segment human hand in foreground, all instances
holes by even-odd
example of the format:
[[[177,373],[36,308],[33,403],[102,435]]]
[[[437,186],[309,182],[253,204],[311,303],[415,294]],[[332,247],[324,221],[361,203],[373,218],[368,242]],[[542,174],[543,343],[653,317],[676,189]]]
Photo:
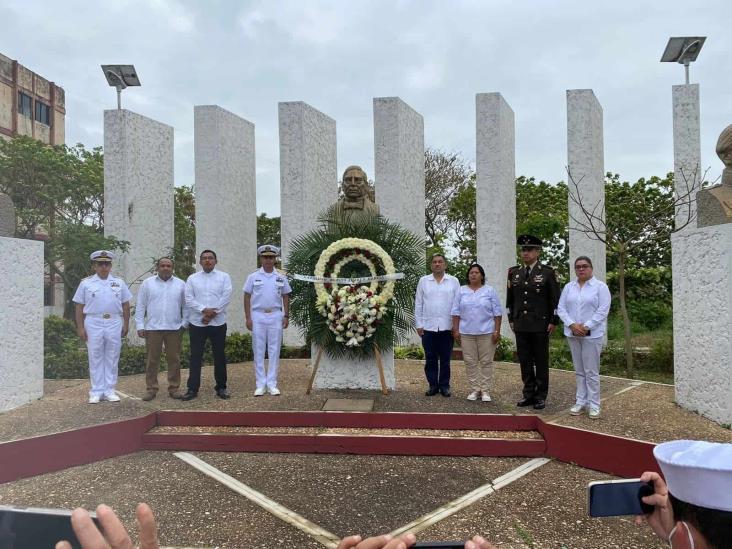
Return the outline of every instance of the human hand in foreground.
[[[368,538],[364,540],[359,536],[350,536],[343,539],[336,549],[406,549],[413,546],[416,542],[415,536],[411,532],[395,538],[387,534],[380,536]],[[493,545],[480,536],[476,536],[465,542],[464,549],[496,549]]]
[[[110,507],[102,504],[96,508],[97,517],[104,534],[97,528],[88,512],[81,508],[75,509],[71,516],[72,527],[83,549],[133,549],[133,544],[127,532],[119,519]],[[157,535],[157,527],[152,511],[146,503],[139,503],[136,510],[136,516],[140,531],[140,542],[139,549],[159,549],[159,543]],[[72,549],[71,544],[67,541],[59,541],[54,549]]]
[[[416,542],[415,536],[409,532],[395,538],[388,534],[384,535],[367,538],[362,540],[361,536],[355,535],[343,538],[336,549],[406,549],[413,546]]]
[[[496,549],[495,546],[480,536],[476,535],[465,543],[464,549]]]
[[[640,525],[645,521],[658,536],[665,541],[669,539],[669,535],[675,524],[673,512],[668,495],[668,489],[666,484],[662,477],[654,472],[644,472],[639,479],[643,482],[653,482],[654,490],[654,494],[642,498],[643,502],[654,506],[654,511],[649,515],[637,516],[635,520],[636,525]]]

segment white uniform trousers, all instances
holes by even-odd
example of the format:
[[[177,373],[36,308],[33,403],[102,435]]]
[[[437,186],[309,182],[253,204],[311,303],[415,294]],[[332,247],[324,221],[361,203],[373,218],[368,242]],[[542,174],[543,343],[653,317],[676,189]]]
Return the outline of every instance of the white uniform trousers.
[[[91,385],[89,395],[101,397],[113,394],[118,376],[118,364],[121,348],[121,334],[123,323],[122,316],[114,315],[107,319],[96,316],[85,316],[84,325],[87,335],[87,344]]]
[[[272,388],[277,387],[277,378],[279,366],[279,358],[283,333],[282,323],[284,313],[280,310],[273,310],[270,314],[258,311],[252,311],[252,342],[255,368],[256,388]],[[265,348],[268,353],[268,368],[266,372],[264,364]]]
[[[593,408],[600,409],[600,359],[603,343],[603,338],[566,337],[570,349],[576,375],[576,404]]]

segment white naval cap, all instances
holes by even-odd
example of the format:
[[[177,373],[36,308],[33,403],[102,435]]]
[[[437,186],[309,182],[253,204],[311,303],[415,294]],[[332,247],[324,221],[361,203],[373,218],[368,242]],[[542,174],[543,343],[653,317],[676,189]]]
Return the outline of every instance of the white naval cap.
[[[277,256],[280,254],[280,250],[277,246],[266,244],[268,245],[263,245],[258,247],[257,252],[259,256]]]
[[[669,492],[676,498],[690,504],[711,509],[732,512],[732,444],[685,440],[678,440],[659,444],[654,449],[654,456],[659,464],[667,483]]]
[[[115,253],[105,250],[99,250],[91,253],[89,258],[93,261],[102,262],[108,261],[110,262],[116,258]]]

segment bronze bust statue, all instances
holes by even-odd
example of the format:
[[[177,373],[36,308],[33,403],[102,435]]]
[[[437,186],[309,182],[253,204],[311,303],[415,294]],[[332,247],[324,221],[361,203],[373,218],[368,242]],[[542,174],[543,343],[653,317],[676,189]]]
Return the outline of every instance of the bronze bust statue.
[[[702,227],[732,223],[732,125],[728,125],[721,133],[716,146],[716,152],[725,167],[722,173],[721,184],[699,191],[696,196],[697,200],[697,226]]]
[[[366,173],[361,167],[353,165],[346,168],[343,174],[341,185],[343,193],[343,198],[339,199],[334,206],[334,213],[345,218],[359,217],[363,216],[367,218],[379,215],[380,211],[378,205],[375,203],[371,188],[369,187]]]

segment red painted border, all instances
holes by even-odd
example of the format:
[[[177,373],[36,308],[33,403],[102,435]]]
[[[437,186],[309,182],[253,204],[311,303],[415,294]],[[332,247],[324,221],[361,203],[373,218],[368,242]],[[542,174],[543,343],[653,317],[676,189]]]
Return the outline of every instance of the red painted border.
[[[157,426],[246,426],[269,427],[329,427],[360,428],[426,429],[462,430],[531,431],[538,430],[538,417],[528,415],[470,414],[390,412],[334,412],[312,411],[298,412],[284,411],[242,412],[174,411],[159,411],[157,422]]]
[[[635,477],[645,470],[660,471],[652,453],[655,444],[548,423],[536,416],[522,415],[459,414],[391,412],[221,412],[161,411],[141,417],[48,435],[0,443],[0,484],[135,452],[144,449],[222,451],[329,453],[458,456],[503,456],[548,457],[617,476]],[[164,434],[147,432],[157,425],[162,426],[219,426],[300,427],[317,426],[324,427],[495,430],[537,430],[545,440],[487,439],[421,437],[338,435],[330,434],[312,435]]]
[[[545,454],[545,441],[537,439],[529,440],[483,439],[424,437],[337,435],[295,435],[177,434],[146,434],[143,438],[143,450],[183,450],[245,452],[306,453],[323,454],[466,456],[503,457],[512,456],[538,457]]]
[[[645,471],[654,471],[662,473],[653,455],[655,444],[637,440],[547,423],[540,421],[539,430],[547,443],[546,455],[564,462],[573,463],[586,468],[603,472],[617,476],[631,478],[638,477]]]
[[[154,413],[138,418],[109,423],[48,435],[0,443],[0,483],[9,482],[23,478],[47,473],[139,451],[142,446],[142,435],[155,426],[156,421]]]

